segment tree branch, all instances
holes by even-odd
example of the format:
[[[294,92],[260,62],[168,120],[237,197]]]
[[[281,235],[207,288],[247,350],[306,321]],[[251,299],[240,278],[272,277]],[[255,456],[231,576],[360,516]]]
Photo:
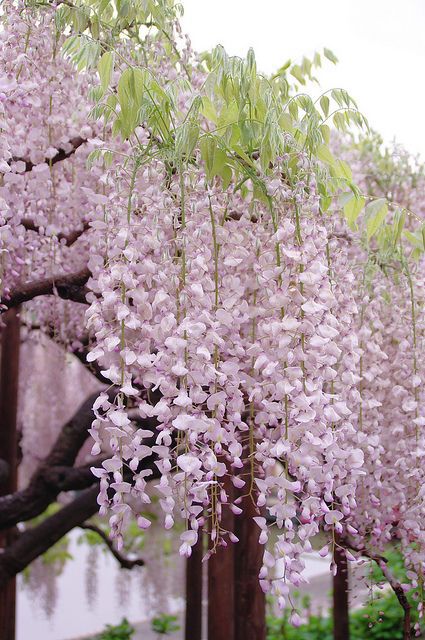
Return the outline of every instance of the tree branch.
[[[22,303],[44,295],[53,295],[56,291],[59,297],[81,303],[86,303],[86,296],[87,290],[85,286],[91,274],[87,266],[78,272],[56,276],[44,279],[21,284],[12,290],[7,298],[1,300],[2,313],[3,312]]]
[[[89,352],[90,343],[88,335],[84,336],[86,337],[81,338],[82,348],[74,350],[73,354],[92,375],[103,384],[105,384],[105,377],[101,373],[102,368],[96,360],[92,362],[87,362],[87,356]]]
[[[87,140],[80,137],[76,137],[69,141],[72,146],[70,150],[66,151],[64,149],[60,148],[55,155],[51,158],[45,158],[44,163],[51,165],[53,165],[68,158],[74,154],[79,147],[83,144],[87,142]],[[9,164],[12,162],[23,161],[25,164],[25,172],[30,172],[36,165],[30,161],[20,158],[13,157]]]
[[[14,526],[19,522],[27,521],[41,514],[54,501],[61,492],[86,489],[98,481],[89,468],[99,462],[99,458],[93,458],[91,464],[78,467],[73,467],[78,454],[89,435],[88,430],[91,426],[93,418],[92,406],[100,392],[95,392],[84,401],[74,415],[62,428],[48,455],[37,469],[26,488],[20,491],[0,497],[0,531]],[[141,419],[139,416],[138,421],[142,423],[144,428],[155,429],[156,420],[152,418]],[[109,400],[112,401],[118,392],[117,388],[108,389]],[[152,445],[155,441],[155,435],[147,444]]]
[[[47,518],[37,526],[27,530],[20,535],[17,540],[7,547],[0,555],[0,588],[29,565],[34,560],[50,548],[71,530],[85,520],[93,516],[98,509],[97,499],[98,485],[81,492],[76,499],[64,507],[58,512]]]
[[[79,493],[73,501],[65,506],[58,512],[48,517],[36,526],[25,531],[0,554],[0,588],[4,586],[8,581],[27,567],[30,563],[49,549],[65,535],[74,528],[79,526],[94,515],[98,510],[97,496],[99,491],[97,480],[95,486]],[[141,462],[138,472],[144,469],[152,470],[152,479],[159,478],[159,470],[155,463],[156,457],[152,455]]]
[[[371,552],[364,547],[357,546],[345,538],[341,542],[343,546],[347,547],[376,562],[391,587],[399,602],[404,612],[403,631],[403,640],[411,640],[412,636],[411,623],[411,606],[408,600],[401,584],[392,574],[388,566],[388,559],[381,555]]]
[[[35,517],[44,511],[57,497],[62,491],[77,490],[85,488],[95,483],[96,479],[91,472],[89,466],[73,467],[79,451],[88,437],[88,431],[93,419],[92,405],[98,396],[97,391],[85,400],[71,419],[64,425],[49,454],[36,471],[26,488],[20,491],[0,497],[0,530],[7,529],[17,524]],[[115,395],[116,391],[109,391],[110,399]]]
[[[70,234],[58,233],[57,237],[59,241],[65,240],[65,245],[69,247],[73,245],[79,237],[85,233],[90,227],[90,225],[84,221],[82,229],[75,230],[69,233]],[[28,218],[22,218],[21,223],[27,231],[33,231],[40,234],[40,228],[32,219]]]
[[[93,524],[89,523],[86,523],[79,525],[79,529],[88,530],[95,532],[102,540],[111,553],[119,563],[122,568],[130,570],[135,566],[143,566],[145,563],[142,558],[131,559],[127,557],[122,554],[113,546],[113,542],[111,540],[101,528]]]

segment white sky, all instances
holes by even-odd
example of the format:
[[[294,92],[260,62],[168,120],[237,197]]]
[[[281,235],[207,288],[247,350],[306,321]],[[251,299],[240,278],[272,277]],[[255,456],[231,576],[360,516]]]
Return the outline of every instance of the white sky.
[[[327,62],[316,74],[323,90],[334,87],[345,87],[356,101],[374,129],[378,130],[388,142],[394,138],[413,153],[419,153],[425,161],[425,0],[182,0],[185,11],[183,27],[190,36],[195,50],[209,49],[220,43],[232,55],[245,55],[250,46],[254,48],[259,68],[265,72],[274,71],[289,58],[297,62],[305,55],[311,58],[314,51],[329,47],[339,59],[337,67]]]

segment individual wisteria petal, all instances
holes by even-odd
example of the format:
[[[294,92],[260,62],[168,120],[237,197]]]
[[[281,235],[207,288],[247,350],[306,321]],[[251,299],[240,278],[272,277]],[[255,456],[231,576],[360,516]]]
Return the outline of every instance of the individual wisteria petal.
[[[184,454],[177,457],[177,463],[180,468],[187,473],[192,474],[200,470],[202,466],[202,462],[196,456]]]

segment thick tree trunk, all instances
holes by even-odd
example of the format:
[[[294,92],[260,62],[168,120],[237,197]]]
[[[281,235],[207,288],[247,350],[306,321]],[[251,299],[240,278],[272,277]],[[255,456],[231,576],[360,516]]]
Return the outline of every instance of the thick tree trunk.
[[[208,559],[208,640],[234,640],[234,597],[235,593],[234,584],[234,544],[229,543],[227,547],[218,547],[215,553]],[[224,529],[233,532],[235,518],[229,507],[224,507],[221,524]],[[232,499],[234,487],[228,478],[224,484],[230,500]]]
[[[3,318],[5,324],[1,334],[0,404],[0,459],[3,463],[4,471],[0,486],[0,495],[10,494],[17,490],[17,417],[19,370],[20,329],[19,307],[7,312]],[[12,577],[0,590],[0,637],[4,640],[15,640],[16,593],[16,580]],[[13,530],[8,529],[0,534],[0,548],[5,548],[13,541]]]
[[[335,552],[335,561],[337,568],[337,572],[333,579],[333,613],[334,635],[334,640],[349,640],[350,635],[349,630],[349,592],[348,563],[343,549],[336,547]]]
[[[186,566],[186,603],[185,626],[185,640],[202,640],[202,596],[203,574],[202,558],[203,556],[203,537],[201,532],[197,542],[192,548],[192,555],[187,559]]]
[[[259,529],[252,518],[259,514],[250,496],[245,496],[240,506],[244,512],[236,518],[236,534],[240,541],[235,546],[235,633],[234,640],[265,640],[266,636],[265,607],[265,595],[259,584],[259,574],[262,563],[264,548],[259,542]]]

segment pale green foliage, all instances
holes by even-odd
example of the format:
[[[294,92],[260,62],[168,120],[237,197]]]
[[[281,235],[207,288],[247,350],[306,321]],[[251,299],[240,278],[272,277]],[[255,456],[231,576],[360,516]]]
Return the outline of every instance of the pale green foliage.
[[[367,239],[370,240],[372,236],[376,233],[383,223],[386,218],[388,210],[388,206],[384,198],[379,198],[381,199],[374,200],[367,205],[365,210],[366,224]]]
[[[97,67],[101,83],[101,86],[103,93],[107,90],[111,82],[112,75],[114,64],[114,53],[111,51],[106,51],[101,57],[98,63]]]
[[[298,93],[298,87],[316,81],[314,73],[322,64],[324,58],[336,64],[337,57],[328,49],[315,53],[311,60],[304,57],[300,63],[285,62],[271,78],[259,73],[253,51],[249,50],[246,58],[229,56],[221,45],[202,55],[200,62],[206,78],[200,89],[195,89],[190,80],[190,72],[182,62],[173,37],[173,25],[182,8],[172,0],[76,0],[59,6],[56,12],[56,28],[67,36],[62,49],[79,70],[97,68],[100,84],[89,92],[94,104],[90,117],[112,123],[113,133],[131,141],[138,162],[150,161],[153,146],[169,168],[202,160],[208,182],[219,176],[224,189],[252,189],[255,199],[268,200],[263,178],[272,169],[277,157],[287,154],[295,160],[288,163],[294,179],[297,169],[296,155],[301,151],[307,153],[315,167],[322,213],[332,213],[338,203],[352,230],[359,229],[367,243],[384,252],[394,249],[405,238],[416,253],[424,249],[423,229],[404,231],[405,211],[399,212],[386,194],[377,199],[361,193],[353,181],[351,169],[346,162],[336,159],[330,148],[331,126],[344,133],[356,127],[368,132],[368,123],[347,91],[341,88],[331,89],[314,100],[306,93]],[[172,81],[152,74],[149,64],[149,50],[144,38],[148,29],[151,38],[159,38],[176,67],[180,79]],[[139,146],[136,130],[141,125],[149,131],[151,141],[146,149]],[[90,164],[101,158],[108,164],[113,158],[107,150],[99,149],[90,154]],[[181,93],[191,96],[185,111],[178,107]],[[123,55],[122,44],[131,39],[130,54]]]
[[[75,0],[58,5],[55,18],[58,31],[63,32],[69,29],[76,33],[86,32],[95,40],[110,43],[124,33],[128,36],[138,38],[142,27],[154,27],[159,31],[170,32],[171,25],[176,15],[181,13],[181,6],[172,0]],[[35,4],[43,4],[36,1]]]
[[[357,229],[356,222],[360,214],[364,207],[365,203],[365,197],[359,196],[352,192],[347,192],[349,193],[343,194],[341,201],[343,208],[344,214],[351,229],[356,230]]]

